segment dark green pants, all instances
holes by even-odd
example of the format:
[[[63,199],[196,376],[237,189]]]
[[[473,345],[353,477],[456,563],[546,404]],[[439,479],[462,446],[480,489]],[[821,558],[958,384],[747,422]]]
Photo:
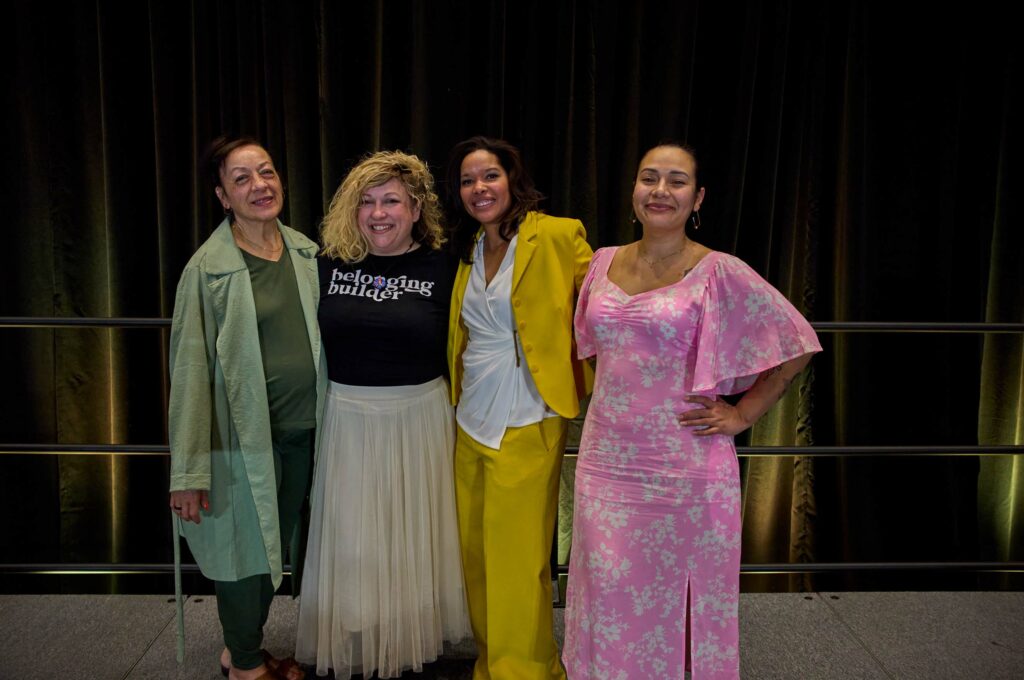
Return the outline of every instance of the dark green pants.
[[[263,630],[274,595],[270,574],[259,574],[236,581],[215,581],[219,617],[222,625],[225,644],[231,654],[233,667],[246,670],[259,667],[263,662],[262,652]],[[314,435],[314,430],[300,430],[275,434],[273,444],[275,470],[278,488],[278,515],[282,545],[282,560],[300,519],[303,504],[310,490]],[[290,555],[293,563],[296,555]]]

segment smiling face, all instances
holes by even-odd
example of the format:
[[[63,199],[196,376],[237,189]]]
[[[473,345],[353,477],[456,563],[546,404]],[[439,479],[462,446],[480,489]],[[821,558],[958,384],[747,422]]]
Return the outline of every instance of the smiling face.
[[[232,211],[236,222],[242,225],[257,225],[275,221],[283,208],[283,187],[272,160],[266,150],[257,145],[246,145],[238,148],[229,153],[220,169],[220,186],[216,187],[215,192],[223,207]]]
[[[460,177],[460,195],[465,211],[483,226],[498,226],[511,206],[508,175],[495,154],[485,150],[479,149],[468,154],[462,159]]]
[[[704,188],[697,189],[696,178],[697,172],[696,161],[688,152],[676,146],[661,146],[651,149],[641,160],[633,192],[633,210],[645,228],[671,229],[683,229],[692,212],[699,209],[704,197]]]
[[[413,226],[420,217],[420,207],[410,197],[403,183],[397,178],[392,178],[383,184],[368,188],[364,191],[358,208],[357,219],[359,229],[367,241],[372,254],[384,256],[402,254],[408,251],[413,243],[412,232]]]

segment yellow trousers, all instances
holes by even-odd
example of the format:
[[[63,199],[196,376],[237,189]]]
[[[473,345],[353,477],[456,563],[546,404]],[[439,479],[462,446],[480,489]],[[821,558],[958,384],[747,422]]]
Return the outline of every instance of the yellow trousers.
[[[479,652],[474,671],[474,680],[538,680],[565,677],[553,635],[550,554],[556,515],[560,468],[566,436],[566,421],[556,417],[523,427],[507,429],[498,450],[482,445],[458,428],[455,457],[455,486],[463,565],[471,623]]]

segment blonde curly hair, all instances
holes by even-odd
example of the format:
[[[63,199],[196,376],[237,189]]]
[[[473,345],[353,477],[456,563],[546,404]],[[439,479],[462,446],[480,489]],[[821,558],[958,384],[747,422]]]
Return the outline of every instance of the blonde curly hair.
[[[413,225],[412,238],[424,246],[438,251],[446,240],[441,222],[441,208],[434,190],[434,180],[426,164],[416,156],[398,151],[380,151],[366,156],[348,173],[336,192],[321,225],[322,254],[351,263],[362,261],[369,252],[369,243],[358,227],[357,215],[362,196],[367,189],[379,186],[394,178],[400,180],[411,198],[420,209],[420,219]]]

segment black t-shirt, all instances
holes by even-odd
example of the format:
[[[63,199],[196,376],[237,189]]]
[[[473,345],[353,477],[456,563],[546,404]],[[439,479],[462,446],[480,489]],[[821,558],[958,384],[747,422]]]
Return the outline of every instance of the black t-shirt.
[[[422,384],[447,373],[446,348],[450,301],[457,260],[446,253],[422,247],[406,254],[386,257],[368,255],[362,262],[347,264],[340,260],[318,256],[320,284],[319,324],[327,358],[330,381],[349,385],[382,386]]]

